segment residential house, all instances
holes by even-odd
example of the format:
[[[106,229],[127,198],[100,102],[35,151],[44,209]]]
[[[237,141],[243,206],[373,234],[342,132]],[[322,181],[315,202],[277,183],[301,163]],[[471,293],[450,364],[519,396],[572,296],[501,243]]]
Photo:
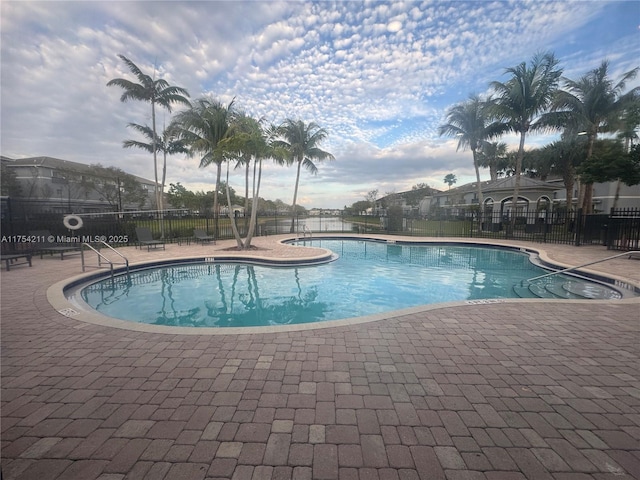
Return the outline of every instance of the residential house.
[[[154,208],[155,202],[155,183],[142,177],[132,176],[140,185],[146,195],[140,202],[132,203],[123,202],[124,187],[119,178],[100,178],[103,186],[109,186],[110,197],[104,189],[87,187],[87,181],[95,179],[95,171],[92,166],[76,162],[44,156],[19,159],[2,158],[3,167],[14,175],[20,187],[17,194],[10,197],[15,212],[26,215],[55,213],[60,214],[75,213],[73,214],[111,212],[115,210],[126,211]]]

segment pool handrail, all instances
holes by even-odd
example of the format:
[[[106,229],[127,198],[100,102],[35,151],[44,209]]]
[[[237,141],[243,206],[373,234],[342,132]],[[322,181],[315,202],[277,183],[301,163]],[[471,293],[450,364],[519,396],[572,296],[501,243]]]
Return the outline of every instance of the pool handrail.
[[[129,263],[127,258],[114,248],[110,245],[104,241],[100,241],[95,243],[101,244],[109,249],[124,260],[124,262],[114,262],[106,257],[90,244],[88,243],[83,243],[81,247],[81,259],[82,271],[84,272],[86,267],[84,257],[84,247],[87,247],[98,255],[98,266],[94,268],[102,268],[102,260],[109,264],[110,268],[111,277],[113,278],[113,272],[114,274],[113,265],[124,265],[128,274],[129,272]]]
[[[640,254],[640,251],[629,251],[621,253],[601,259],[576,266],[566,268],[542,275],[530,278],[521,282],[522,286],[526,282],[528,283],[559,274],[564,273],[581,268],[610,260],[616,258],[624,256],[628,256],[630,257],[637,254]]]

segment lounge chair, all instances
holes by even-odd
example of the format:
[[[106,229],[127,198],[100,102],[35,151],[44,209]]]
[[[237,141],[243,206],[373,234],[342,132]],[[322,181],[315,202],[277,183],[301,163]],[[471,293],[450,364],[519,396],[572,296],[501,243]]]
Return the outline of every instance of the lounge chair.
[[[204,230],[200,229],[194,229],[194,237],[196,242],[200,242],[205,243],[213,242],[215,245],[215,235],[208,235]]]
[[[136,227],[136,233],[138,242],[142,247],[143,245],[147,246],[148,251],[153,247],[154,249],[161,246],[164,251],[165,247],[165,242],[160,240],[154,240],[150,230],[145,227]]]
[[[0,252],[0,261],[5,262],[7,271],[9,271],[11,267],[19,265],[27,265],[32,266],[32,251],[29,249],[18,249],[16,244],[12,245],[8,243],[2,243],[2,249]],[[20,246],[24,246],[24,244],[20,244]]]
[[[33,243],[32,253],[35,254],[39,253],[41,259],[45,253],[54,254],[60,254],[60,259],[64,260],[64,254],[80,254],[81,247],[81,243],[58,242],[57,237],[53,235],[47,230],[39,230],[35,231],[30,231],[29,236],[35,240]]]

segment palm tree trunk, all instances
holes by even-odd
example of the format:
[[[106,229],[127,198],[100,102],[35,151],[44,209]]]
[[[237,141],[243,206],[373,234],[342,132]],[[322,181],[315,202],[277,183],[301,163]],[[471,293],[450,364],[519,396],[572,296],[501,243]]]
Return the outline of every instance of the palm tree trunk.
[[[250,157],[246,159],[245,174],[245,209],[244,213],[245,233],[248,227],[247,223],[248,219],[247,214],[249,210],[249,179],[250,161]]]
[[[221,176],[221,164],[218,162],[216,162],[217,170],[216,184],[214,194],[214,204],[213,208],[214,212],[214,233],[216,238],[219,238],[219,204],[218,193],[220,184]]]
[[[494,158],[491,162],[489,167],[490,171],[490,175],[491,181],[496,181],[498,178],[496,159]]]
[[[582,200],[581,206],[585,214],[592,214],[593,183],[588,183],[584,185],[584,196]],[[586,162],[588,162],[592,156],[594,145],[597,135],[597,129],[588,135],[588,148],[586,158]]]
[[[481,182],[478,162],[476,149],[473,149],[472,152],[474,165],[476,176],[478,196],[479,210],[480,221],[482,221],[484,214],[484,201]]]
[[[232,210],[231,205],[231,201],[229,183],[229,162],[227,162],[226,181],[226,195],[228,206],[228,215],[230,220],[232,231],[237,243],[238,249],[241,250],[243,249],[244,245],[236,225],[234,212]]]
[[[162,178],[160,186],[159,200],[160,202],[160,220],[161,238],[164,238],[165,234],[164,229],[164,201],[163,194],[165,185],[166,177],[167,156],[167,152],[165,150],[163,153],[163,159]]]
[[[299,181],[300,173],[301,169],[302,159],[299,159],[298,161],[296,181],[295,184],[293,201],[292,210],[292,221],[290,231],[290,233],[294,233],[295,226],[296,208],[297,197]]]
[[[515,229],[516,218],[517,210],[517,205],[519,196],[522,165],[524,154],[524,148],[526,133],[523,128],[521,132],[518,154],[516,159],[515,182],[513,195],[512,202],[512,207],[510,223],[511,223],[511,234]]]
[[[617,208],[621,187],[621,183],[622,183],[620,179],[617,180],[616,188],[613,205],[612,208],[615,209]]]
[[[585,184],[585,192],[583,204],[583,212],[586,214],[593,214],[593,183]]]
[[[573,167],[569,167],[567,171],[563,175],[563,179],[566,191],[566,195],[567,213],[565,220],[565,225],[568,227],[572,219],[571,214],[573,207],[573,195],[575,174],[575,170]]]
[[[161,209],[160,202],[160,197],[158,177],[157,159],[156,136],[156,123],[155,106],[155,102],[152,98],[151,102],[152,116],[152,126],[153,136],[152,140],[153,158],[154,175],[155,187],[155,191],[156,209],[159,210]],[[161,237],[164,237],[164,232],[161,232]]]
[[[262,163],[262,159],[254,163],[254,172],[255,170],[255,163],[259,162],[258,173],[257,186],[254,188],[251,215],[251,219],[246,238],[244,244],[244,249],[250,248],[252,239],[255,229],[258,207],[258,202],[260,186],[261,178]],[[255,181],[255,172],[254,174],[254,183]]]
[[[582,209],[584,201],[585,193],[585,185],[579,177],[578,179],[578,192],[577,205],[576,205],[578,209]]]

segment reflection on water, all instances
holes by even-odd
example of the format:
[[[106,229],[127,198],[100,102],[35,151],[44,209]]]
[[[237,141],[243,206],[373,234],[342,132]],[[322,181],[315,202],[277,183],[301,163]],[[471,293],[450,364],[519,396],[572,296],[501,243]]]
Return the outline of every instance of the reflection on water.
[[[81,291],[83,299],[99,311],[118,318],[129,319],[133,311],[145,323],[151,323],[159,325],[201,327],[210,326],[216,327],[274,325],[311,322],[323,320],[327,305],[319,301],[317,287],[302,288],[298,268],[278,269],[278,283],[260,280],[261,275],[255,273],[260,267],[237,264],[195,264],[147,270],[126,275],[94,284]]]
[[[148,269],[96,283],[82,290],[82,296],[87,303],[106,315],[127,320],[164,325],[229,327],[304,323],[361,316],[439,302],[518,297],[513,287],[523,280],[542,274],[544,270],[532,264],[527,254],[502,249],[458,246],[441,244],[417,246],[353,240],[316,240],[299,241],[298,244],[325,247],[339,255],[338,261],[317,266],[279,268],[230,263],[177,264],[170,267]]]
[[[342,232],[349,233],[354,230],[354,224],[346,221],[339,217],[331,217],[309,216],[311,217],[296,218],[294,227],[294,231],[299,232],[305,231],[319,232]],[[279,233],[289,233],[291,225],[291,218],[280,218],[273,220],[267,219],[263,226],[270,234]]]

